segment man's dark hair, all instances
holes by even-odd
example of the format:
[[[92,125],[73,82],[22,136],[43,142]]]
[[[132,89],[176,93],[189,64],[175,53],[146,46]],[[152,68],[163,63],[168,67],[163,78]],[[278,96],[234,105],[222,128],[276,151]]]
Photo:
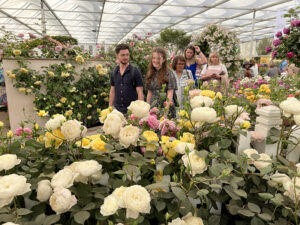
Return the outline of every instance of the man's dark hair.
[[[128,49],[129,51],[129,46],[126,44],[118,44],[115,49],[116,54],[117,54],[121,51],[119,50],[123,50]]]

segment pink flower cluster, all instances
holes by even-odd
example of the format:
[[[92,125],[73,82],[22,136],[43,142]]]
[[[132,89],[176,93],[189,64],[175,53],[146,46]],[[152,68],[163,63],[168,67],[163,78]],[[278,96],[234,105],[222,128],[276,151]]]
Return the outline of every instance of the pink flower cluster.
[[[278,39],[275,39],[273,42],[273,44],[275,47],[280,45],[281,43],[282,42]]]
[[[25,137],[31,139],[32,137],[32,135],[27,135],[32,133],[32,130],[29,128],[24,128],[20,127],[16,129],[15,134],[18,136],[24,135]]]
[[[159,127],[160,132],[161,130],[161,135],[174,136],[175,136],[178,130],[179,130],[176,126],[175,122],[173,120],[165,119],[164,120],[160,122]]]

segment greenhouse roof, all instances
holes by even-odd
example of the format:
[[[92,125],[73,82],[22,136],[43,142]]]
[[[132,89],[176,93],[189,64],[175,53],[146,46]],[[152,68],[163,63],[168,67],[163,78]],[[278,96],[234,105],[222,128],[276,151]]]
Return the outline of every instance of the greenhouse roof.
[[[151,32],[155,37],[162,29],[167,28],[182,29],[189,33],[195,33],[200,31],[207,23],[216,23],[227,27],[236,32],[241,41],[247,41],[251,39],[252,23],[253,16],[255,11],[254,39],[273,36],[275,30],[277,14],[279,9],[286,10],[295,6],[299,0],[189,0],[0,0],[0,26],[5,26],[5,29],[17,33],[33,33],[38,35],[42,35],[43,27],[47,34],[52,36],[61,35],[68,35],[78,39],[79,43],[102,44],[113,44],[132,37],[133,34],[144,36]]]

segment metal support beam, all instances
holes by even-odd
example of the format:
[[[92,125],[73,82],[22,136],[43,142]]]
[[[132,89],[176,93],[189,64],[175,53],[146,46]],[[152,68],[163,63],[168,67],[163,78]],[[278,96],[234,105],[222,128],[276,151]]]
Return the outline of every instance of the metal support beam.
[[[44,4],[42,0],[41,1],[41,13],[42,17],[41,15],[41,20],[42,34],[45,35],[46,35],[46,23],[45,19]]]
[[[99,24],[97,28],[96,29],[97,34],[96,37],[96,46],[98,43],[98,38],[100,31],[102,19],[105,5],[106,0],[103,0],[102,8],[100,18],[99,20]]]
[[[55,12],[54,12],[50,6],[47,2],[46,0],[41,0],[46,6],[48,9],[53,15],[65,30],[70,37],[72,37],[72,36],[67,29],[60,19],[58,17]]]
[[[252,27],[251,34],[251,38],[250,53],[250,59],[252,59],[253,51],[253,42],[254,28],[254,23],[256,12],[254,9],[253,14]]]

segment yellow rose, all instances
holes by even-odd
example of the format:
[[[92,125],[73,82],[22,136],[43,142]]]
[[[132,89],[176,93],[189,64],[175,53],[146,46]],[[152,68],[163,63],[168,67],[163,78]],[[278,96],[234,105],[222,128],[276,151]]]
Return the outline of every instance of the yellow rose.
[[[84,63],[82,62],[84,62],[84,58],[80,55],[76,56],[76,62]]]
[[[41,83],[41,81],[37,81],[33,84],[38,85],[42,84]]]
[[[21,53],[21,50],[15,50],[14,49],[13,54],[17,56],[20,55],[21,55],[22,51]]]
[[[105,148],[105,144],[107,144],[103,141],[99,139],[95,139],[97,140],[94,140],[91,146],[92,149],[98,151],[106,152],[108,150]]]
[[[91,148],[90,147],[91,142],[89,138],[82,138],[82,140],[81,141],[77,141],[75,144],[79,147],[87,148]]]
[[[152,143],[154,142],[158,142],[159,140],[159,139],[156,133],[152,131],[144,131],[142,135],[143,137],[147,139],[146,148],[147,150],[154,151],[158,145],[158,143]]]
[[[216,96],[214,97],[221,100],[222,100],[222,96],[223,97],[221,92],[217,92]]]
[[[48,75],[51,77],[54,77],[54,73],[52,71],[48,71]]]
[[[195,144],[195,138],[193,134],[186,132],[182,134],[184,135],[180,137],[180,141],[183,142],[192,143],[190,144]]]
[[[110,107],[108,108],[107,108],[103,110],[101,110],[100,115],[100,122],[103,123],[104,123],[105,120],[108,115],[108,114],[112,112],[112,108]]]
[[[0,128],[4,127],[4,124],[1,120],[0,123]]]
[[[69,77],[71,75],[69,73],[63,72],[61,73],[61,77]]]
[[[169,136],[161,136],[161,142],[159,143],[163,144],[167,143],[169,140]]]
[[[104,67],[100,64],[98,64],[97,66],[96,64],[96,69],[99,70],[100,70]]]
[[[36,122],[34,125],[34,129],[37,130],[39,129],[39,126]]]
[[[206,96],[211,98],[212,100],[215,96],[215,92],[210,90],[203,90],[202,92],[201,90],[200,96]]]
[[[92,108],[92,106],[93,105],[89,104],[88,103],[87,108]]]
[[[12,131],[10,129],[7,133],[7,138],[12,138],[14,135]]]
[[[24,88],[19,88],[18,90],[20,91],[18,92],[25,93],[26,89]]]
[[[188,112],[184,110],[180,110],[178,114],[181,118],[182,117],[189,118],[189,116]]]
[[[65,112],[66,117],[67,116],[71,116],[73,114],[72,110],[69,110]]]
[[[189,129],[192,129],[194,124],[194,122],[192,123],[191,121],[187,120],[184,124],[185,127]]]
[[[12,73],[11,71],[7,70],[6,73],[8,76]]]
[[[100,69],[102,70],[98,70],[99,75],[102,76],[106,74],[107,73],[107,69]]]
[[[102,97],[105,96],[103,97],[107,96],[107,93],[103,92],[100,94]]]
[[[8,77],[12,79],[15,79],[16,78],[15,74],[9,74]]]
[[[56,150],[61,144],[62,144],[65,139],[64,135],[62,134],[61,130],[57,129],[50,132],[46,132],[44,139],[45,143],[45,147],[48,148],[53,146],[53,144]]]
[[[65,103],[67,100],[68,99],[64,97],[63,96],[60,100],[61,103]]]
[[[44,111],[46,110],[41,110],[36,114],[40,117],[43,117],[48,116],[48,112]]]
[[[21,70],[20,68],[21,72],[27,74],[28,72],[29,71],[25,68],[21,68]]]
[[[33,91],[30,89],[26,89],[27,94],[28,93],[31,93]]]
[[[246,130],[250,128],[251,126],[250,122],[246,121],[244,121],[241,126],[242,129],[246,129]]]

